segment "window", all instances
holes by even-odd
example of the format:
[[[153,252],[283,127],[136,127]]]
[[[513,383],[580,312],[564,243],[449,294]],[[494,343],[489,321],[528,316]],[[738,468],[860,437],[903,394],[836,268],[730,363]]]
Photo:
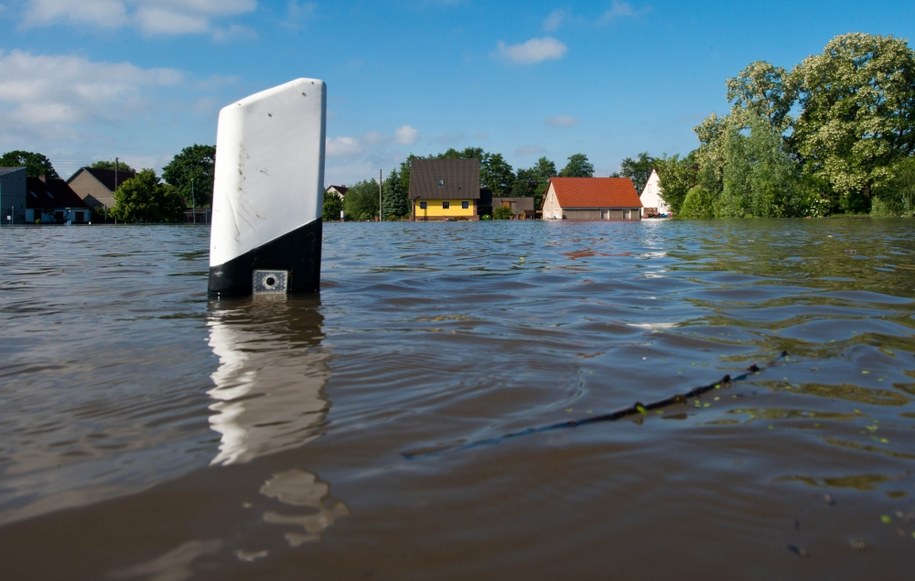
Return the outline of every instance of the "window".
[[[443,209],[447,209],[446,210],[450,208],[450,202],[448,201],[443,201],[442,204]]]
[[[461,202],[461,205],[462,209],[469,209],[469,201],[465,200]]]
[[[420,201],[419,205],[420,209],[424,210],[427,209],[427,202],[425,201]]]
[[[444,187],[445,183],[444,179],[438,179],[437,181],[437,185],[440,187]]]

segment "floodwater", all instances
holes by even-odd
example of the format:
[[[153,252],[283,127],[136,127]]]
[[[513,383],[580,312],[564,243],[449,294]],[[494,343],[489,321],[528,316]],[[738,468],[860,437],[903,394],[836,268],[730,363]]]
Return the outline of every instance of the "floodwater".
[[[0,574],[3,579],[656,579],[660,578],[761,579],[912,578],[915,557],[915,221],[837,219],[812,221],[581,223],[530,222],[326,224],[320,297],[207,303],[208,230],[201,226],[0,228]],[[704,385],[709,391],[682,401],[674,397]]]

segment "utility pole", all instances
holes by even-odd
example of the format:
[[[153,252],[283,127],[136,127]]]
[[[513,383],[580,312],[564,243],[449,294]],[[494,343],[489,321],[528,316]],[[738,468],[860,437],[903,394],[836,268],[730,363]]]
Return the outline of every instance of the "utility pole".
[[[383,222],[382,197],[382,182],[383,170],[379,169],[379,222]]]

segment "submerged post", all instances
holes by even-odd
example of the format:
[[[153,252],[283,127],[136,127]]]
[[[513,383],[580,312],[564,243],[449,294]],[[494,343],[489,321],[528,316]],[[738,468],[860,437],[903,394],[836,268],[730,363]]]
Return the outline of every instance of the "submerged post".
[[[300,78],[250,96],[223,108],[219,114],[217,136],[210,248],[208,292],[210,298],[240,297],[261,293],[314,293],[319,290],[321,253],[326,97],[326,87],[322,80]]]

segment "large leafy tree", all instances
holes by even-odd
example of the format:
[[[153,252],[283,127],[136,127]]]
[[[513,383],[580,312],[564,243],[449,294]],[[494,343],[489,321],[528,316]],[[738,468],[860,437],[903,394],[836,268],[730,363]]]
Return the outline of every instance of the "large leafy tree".
[[[185,207],[180,195],[171,185],[161,183],[152,169],[145,169],[123,183],[114,193],[116,203],[110,216],[121,222],[134,223],[168,223],[181,221]]]
[[[485,153],[481,161],[481,185],[488,188],[492,191],[494,196],[501,197],[510,196],[514,185],[515,177],[514,171],[511,165],[506,162],[501,154],[495,154]]]
[[[786,70],[764,61],[757,61],[750,64],[735,77],[727,80],[727,99],[737,109],[746,111],[753,115],[765,119],[772,128],[780,133],[784,131],[790,122],[789,112],[796,98],[796,88]]]
[[[656,164],[656,159],[645,152],[638,154],[635,159],[627,157],[621,163],[621,168],[620,175],[631,179],[635,187],[637,192],[641,193],[645,186]]]
[[[734,117],[745,117],[744,123],[732,122],[724,137],[723,154],[723,188],[715,204],[715,215],[719,217],[780,217],[793,215],[802,210],[795,200],[798,194],[797,164],[785,150],[783,137],[771,125],[768,117],[752,113],[741,115],[733,112]]]
[[[593,177],[594,171],[594,167],[589,161],[587,155],[581,153],[577,153],[570,156],[567,164],[559,173],[559,177]]]
[[[215,146],[197,144],[186,147],[169,162],[163,169],[162,176],[163,180],[174,187],[184,199],[188,206],[203,207],[211,205],[212,201],[214,171],[216,151]]]
[[[18,150],[5,153],[0,158],[0,167],[25,167],[27,176],[36,178],[44,176],[50,179],[60,179],[50,160],[42,154],[33,152]]]
[[[347,219],[353,219],[362,221],[373,220],[377,217],[379,206],[379,185],[377,180],[374,179],[370,181],[361,181],[349,188],[344,200],[344,209]]]
[[[893,164],[915,152],[915,53],[904,41],[893,37],[852,33],[836,37],[828,43],[821,54],[808,57],[792,72],[794,84],[798,87],[801,112],[795,124],[793,140],[804,163],[806,172],[830,188],[832,210],[858,212],[869,211],[873,194],[891,179]]]

